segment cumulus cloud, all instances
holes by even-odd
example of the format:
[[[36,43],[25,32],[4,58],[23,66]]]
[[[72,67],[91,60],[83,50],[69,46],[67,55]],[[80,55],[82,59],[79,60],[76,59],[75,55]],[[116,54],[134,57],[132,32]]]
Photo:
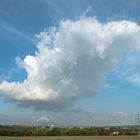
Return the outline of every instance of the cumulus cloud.
[[[108,114],[113,116],[120,117],[125,117],[131,114],[127,113],[128,112],[108,112]]]
[[[140,86],[140,75],[136,73],[132,74],[126,78],[128,79],[127,80],[133,83],[138,86]]]
[[[40,122],[48,122],[54,119],[52,116],[42,116],[40,117],[35,121]]]
[[[61,21],[59,26],[50,28],[48,31],[44,31],[37,35],[38,43],[36,49],[35,55],[28,55],[23,59],[17,57],[16,59],[17,65],[25,70],[27,74],[27,78],[22,82],[12,81],[14,82],[2,81],[0,84],[0,95],[4,96],[14,101],[18,102],[19,106],[30,107],[38,110],[42,109],[51,110],[57,110],[64,109],[73,105],[76,100],[87,97],[93,96],[98,93],[103,86],[105,77],[106,77],[107,73],[111,71],[114,65],[115,65],[122,61],[124,56],[130,52],[136,50],[140,48],[140,43],[139,39],[140,35],[140,27],[137,23],[129,21],[117,21],[109,22],[105,24],[101,23],[96,19],[91,17],[89,18],[84,17],[74,21],[69,20]]]

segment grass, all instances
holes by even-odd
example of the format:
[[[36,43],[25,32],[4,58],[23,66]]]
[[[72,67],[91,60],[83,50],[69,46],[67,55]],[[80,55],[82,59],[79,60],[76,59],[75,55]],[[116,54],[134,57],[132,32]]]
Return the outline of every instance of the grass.
[[[7,137],[0,137],[0,140],[140,140],[140,136],[63,136],[47,137],[9,137],[5,136]]]

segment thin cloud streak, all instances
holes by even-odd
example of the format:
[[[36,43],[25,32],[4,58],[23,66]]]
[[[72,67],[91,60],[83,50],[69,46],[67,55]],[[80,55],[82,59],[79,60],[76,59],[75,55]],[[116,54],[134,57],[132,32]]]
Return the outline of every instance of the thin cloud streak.
[[[24,39],[34,44],[35,44],[35,40],[30,37],[30,36],[26,34],[14,27],[4,21],[0,20],[0,28],[4,29],[5,31],[10,32],[18,36],[19,36]]]
[[[57,3],[53,3],[55,2],[49,0],[45,0],[46,4],[48,4],[51,8],[52,6],[52,8],[57,14],[57,15],[61,16],[65,16],[65,13],[55,4]]]

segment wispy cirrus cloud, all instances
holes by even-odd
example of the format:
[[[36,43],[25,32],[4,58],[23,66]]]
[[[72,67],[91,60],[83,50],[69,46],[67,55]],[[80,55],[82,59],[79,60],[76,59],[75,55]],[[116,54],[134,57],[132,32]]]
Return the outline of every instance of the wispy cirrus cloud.
[[[18,36],[19,36],[24,39],[27,40],[32,43],[35,44],[35,42],[33,38],[32,38],[27,34],[21,31],[13,26],[2,20],[0,20],[0,28],[4,29],[5,31],[10,32]]]

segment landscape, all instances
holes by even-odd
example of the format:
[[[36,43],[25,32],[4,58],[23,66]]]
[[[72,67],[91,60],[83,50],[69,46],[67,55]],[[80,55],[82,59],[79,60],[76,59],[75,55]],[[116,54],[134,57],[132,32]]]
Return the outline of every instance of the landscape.
[[[140,0],[0,0],[0,140],[140,140]]]
[[[133,140],[131,139],[138,140],[140,137],[139,135],[140,131],[140,127],[138,126],[132,126],[106,127],[64,127],[46,126],[18,126],[14,125],[16,126],[0,126],[0,139],[9,140],[11,139],[16,140],[25,140],[23,139],[30,140],[34,139],[37,140],[81,140],[105,140]]]

